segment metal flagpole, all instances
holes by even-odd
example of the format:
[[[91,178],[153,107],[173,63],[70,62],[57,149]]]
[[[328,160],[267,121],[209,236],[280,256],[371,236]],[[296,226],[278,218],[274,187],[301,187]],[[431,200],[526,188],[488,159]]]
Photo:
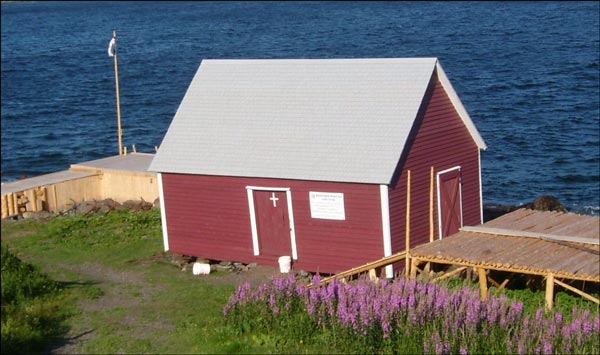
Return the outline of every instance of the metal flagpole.
[[[117,123],[118,143],[119,155],[123,155],[122,138],[121,120],[120,103],[119,83],[118,76],[118,63],[116,47],[116,31],[113,31],[113,36],[109,45],[109,55],[113,57],[114,61],[115,82],[116,94]]]

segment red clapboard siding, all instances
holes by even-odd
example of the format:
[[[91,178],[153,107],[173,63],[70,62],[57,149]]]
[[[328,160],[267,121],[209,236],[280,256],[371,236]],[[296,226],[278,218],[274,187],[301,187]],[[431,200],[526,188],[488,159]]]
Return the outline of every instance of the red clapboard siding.
[[[437,172],[457,166],[461,166],[462,174],[462,196],[464,225],[475,225],[481,223],[479,160],[479,150],[455,109],[438,79],[434,76],[435,83],[432,92],[427,96],[423,117],[407,156],[398,181],[390,190],[390,210],[392,245],[393,252],[403,251],[405,247],[407,170],[411,170],[410,244],[412,247],[429,242],[430,230],[429,213],[430,207],[430,167],[434,166],[434,240],[439,238],[438,226],[437,185],[435,179]]]
[[[257,178],[211,176],[163,173],[162,178],[170,250],[177,253],[219,260],[228,260],[244,262],[258,262],[275,266],[279,263],[274,257],[253,256],[251,228],[246,186],[291,188],[292,204],[298,260],[294,261],[294,268],[315,272],[332,273],[344,270],[383,257],[383,247],[379,186],[367,184],[353,184]],[[344,193],[345,220],[311,219],[309,191]]]

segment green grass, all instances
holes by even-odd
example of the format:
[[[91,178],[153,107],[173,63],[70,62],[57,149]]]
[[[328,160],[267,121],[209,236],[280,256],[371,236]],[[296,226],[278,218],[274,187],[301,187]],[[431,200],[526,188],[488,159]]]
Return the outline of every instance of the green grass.
[[[50,279],[31,264],[23,262],[11,253],[3,244],[2,249],[1,284],[2,288],[1,309],[1,350],[2,354],[13,353],[32,353],[44,351],[47,344],[59,339],[61,334],[65,331],[65,319],[73,309],[62,304],[67,298],[62,295],[63,285]]]
[[[242,331],[226,323],[222,310],[237,286],[217,280],[227,274],[216,272],[204,277],[193,276],[190,272],[182,272],[164,257],[160,223],[160,212],[156,210],[135,212],[124,210],[84,217],[80,215],[56,217],[46,221],[2,221],[2,303],[2,353],[47,353],[49,349],[72,338],[80,339],[79,345],[70,351],[77,353],[244,353],[252,354],[277,353],[341,353],[345,348],[336,343],[337,334],[314,332],[312,339],[305,339],[299,334],[293,336],[265,327]],[[10,296],[15,302],[5,304],[5,249],[23,261],[25,273],[18,277],[32,281],[31,292],[15,291],[15,286],[7,286],[6,290],[20,295]],[[528,309],[535,309],[544,302],[543,292],[534,293],[528,290],[507,291],[507,295],[524,301]],[[574,304],[594,309],[593,303],[557,291],[555,306],[571,309]],[[287,328],[296,326],[301,333],[304,321],[300,318]]]
[[[39,346],[18,353],[42,352],[73,337],[86,338],[74,353],[263,353],[273,351],[265,344],[248,336],[236,336],[223,321],[223,309],[230,294],[234,292],[235,285],[222,282],[211,282],[211,278],[223,277],[224,273],[213,273],[202,278],[181,271],[163,257],[159,210],[137,212],[117,211],[85,217],[80,215],[55,217],[47,221],[2,221],[2,246],[47,275],[60,286],[61,292],[49,296],[56,314],[61,314],[62,327],[56,327],[53,337],[39,337]],[[89,269],[97,266],[110,270],[115,275],[134,273],[137,278],[127,281],[107,280],[91,277]],[[23,341],[7,340],[8,347]],[[12,317],[11,322],[20,321]],[[3,354],[5,341],[3,332]]]

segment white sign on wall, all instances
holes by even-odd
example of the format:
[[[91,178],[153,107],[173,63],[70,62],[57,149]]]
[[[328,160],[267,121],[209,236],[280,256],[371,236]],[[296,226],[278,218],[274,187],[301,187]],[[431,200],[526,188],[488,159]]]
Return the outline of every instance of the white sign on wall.
[[[321,219],[345,220],[344,198],[343,193],[317,192],[309,191],[310,203],[311,217]]]

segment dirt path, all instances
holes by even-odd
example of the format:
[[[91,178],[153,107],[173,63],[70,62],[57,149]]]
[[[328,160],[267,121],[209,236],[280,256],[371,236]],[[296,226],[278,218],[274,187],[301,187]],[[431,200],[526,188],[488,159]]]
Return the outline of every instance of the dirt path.
[[[124,336],[143,337],[152,334],[159,334],[167,330],[174,330],[174,326],[159,320],[149,321],[144,315],[143,305],[150,302],[157,295],[164,291],[169,286],[158,282],[148,282],[148,273],[143,271],[143,267],[132,266],[125,269],[116,269],[97,263],[88,262],[76,265],[61,264],[56,266],[76,273],[81,281],[86,279],[85,283],[91,283],[101,290],[101,294],[79,302],[77,306],[81,312],[65,337],[66,341],[48,351],[52,354],[73,354],[80,353],[86,343],[96,340],[100,335],[94,329],[94,317],[100,315],[109,310],[123,309],[126,314],[115,321],[114,326],[120,329],[128,329]],[[273,276],[279,274],[279,270],[272,267],[259,265],[243,272],[220,272],[214,275],[204,276],[207,281],[219,284],[229,284],[235,287],[247,281],[254,286],[269,280]],[[133,263],[143,266],[153,262],[170,262],[167,256],[150,258]],[[192,273],[192,268],[190,263],[183,272]],[[135,334],[143,331],[146,334]]]

